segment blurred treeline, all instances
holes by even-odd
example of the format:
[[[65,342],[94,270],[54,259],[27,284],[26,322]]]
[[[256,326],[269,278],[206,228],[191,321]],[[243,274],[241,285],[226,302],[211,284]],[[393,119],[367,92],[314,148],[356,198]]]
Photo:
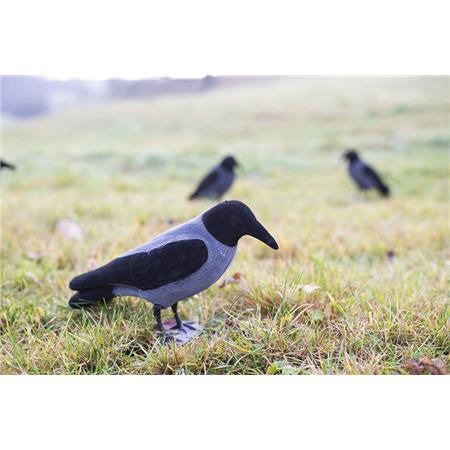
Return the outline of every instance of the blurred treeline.
[[[267,80],[267,77],[220,77],[206,76],[202,78],[153,78],[133,80],[115,78],[104,80],[56,79],[34,76],[1,76],[1,111],[3,116],[21,118],[31,117],[67,107],[87,102],[113,99],[145,97],[167,94],[199,93],[208,90],[238,84],[255,82],[259,80]]]

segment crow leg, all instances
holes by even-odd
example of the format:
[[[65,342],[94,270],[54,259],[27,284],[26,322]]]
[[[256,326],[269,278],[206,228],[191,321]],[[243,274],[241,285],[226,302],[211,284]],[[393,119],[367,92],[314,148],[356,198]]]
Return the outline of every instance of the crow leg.
[[[153,309],[153,313],[157,323],[158,328],[160,331],[160,332],[164,334],[165,332],[164,327],[161,320],[161,311],[162,307],[158,305],[154,305]]]
[[[182,329],[182,322],[178,314],[177,308],[178,304],[176,302],[175,304],[171,306],[172,312],[173,310],[174,317],[176,321],[176,328],[180,329],[181,327]]]

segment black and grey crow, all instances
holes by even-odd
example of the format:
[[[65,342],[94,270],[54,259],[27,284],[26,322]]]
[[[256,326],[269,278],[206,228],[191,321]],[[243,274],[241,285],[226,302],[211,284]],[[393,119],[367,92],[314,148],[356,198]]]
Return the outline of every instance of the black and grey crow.
[[[6,169],[15,170],[16,168],[16,166],[10,163],[9,163],[2,159],[0,159],[0,169]]]
[[[235,178],[234,168],[239,165],[233,156],[228,156],[205,177],[200,183],[195,192],[191,194],[190,198],[191,200],[206,197],[219,199],[226,193],[233,183]]]
[[[390,191],[386,184],[382,180],[375,170],[373,169],[363,161],[355,150],[349,150],[344,154],[344,158],[349,162],[348,171],[350,176],[361,190],[366,191],[364,190],[374,189],[378,190],[383,196],[387,197],[390,195]]]
[[[119,296],[136,296],[153,303],[155,317],[160,330],[164,331],[161,319],[161,309],[171,306],[178,328],[184,327],[177,313],[177,302],[188,298],[208,288],[220,278],[234,258],[240,238],[246,235],[252,236],[274,249],[279,249],[276,241],[256,218],[250,208],[240,201],[226,201],[216,205],[199,216],[167,231],[144,244],[125,253],[104,266],[78,276],[71,281],[69,287],[77,293],[68,301],[71,308],[80,308]]]

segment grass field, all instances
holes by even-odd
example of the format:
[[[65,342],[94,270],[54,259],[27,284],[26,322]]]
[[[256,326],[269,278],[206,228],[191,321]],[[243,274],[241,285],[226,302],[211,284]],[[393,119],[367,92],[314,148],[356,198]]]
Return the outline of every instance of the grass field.
[[[0,312],[0,374],[282,374],[408,374],[405,365],[409,359],[439,358],[448,363],[450,345],[448,281],[449,269],[449,86],[447,78],[319,79],[280,80],[189,95],[95,105],[23,122],[5,122],[2,133],[4,157],[20,166],[15,173],[1,173],[1,201],[2,286]],[[237,272],[242,274],[241,283],[212,288],[180,304],[181,317],[197,320],[205,326],[204,335],[182,347],[162,346],[155,335],[151,305],[141,300],[127,297],[90,311],[70,311],[68,282],[74,275],[105,262],[132,247],[212,206],[212,202],[187,203],[186,198],[204,172],[225,154],[234,154],[242,164],[238,180],[227,197],[245,201],[280,243],[277,253],[252,238],[244,238],[226,278]],[[347,146],[355,147],[380,171],[394,192],[390,200],[356,194],[340,155]],[[85,237],[77,243],[54,230],[60,218],[70,218],[82,227]]]

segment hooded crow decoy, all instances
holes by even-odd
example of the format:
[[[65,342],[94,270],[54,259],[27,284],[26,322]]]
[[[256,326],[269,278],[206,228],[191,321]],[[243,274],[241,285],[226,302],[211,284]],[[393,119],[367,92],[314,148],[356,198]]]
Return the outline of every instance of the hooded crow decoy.
[[[379,191],[381,195],[387,197],[390,195],[390,191],[386,184],[382,180],[375,170],[368,165],[361,159],[356,151],[352,150],[348,150],[343,157],[349,162],[348,169],[349,175],[361,190],[365,191],[371,189],[375,189]]]
[[[234,182],[235,176],[234,168],[238,166],[236,159],[232,156],[225,157],[220,164],[213,169],[211,171],[200,183],[195,192],[191,194],[190,199],[191,200],[202,198],[215,198],[220,199],[228,190]]]
[[[218,280],[229,266],[236,253],[238,241],[245,235],[252,236],[274,249],[278,249],[277,242],[257,219],[249,207],[242,202],[234,200],[219,203],[199,216],[167,231],[146,243],[123,254],[102,267],[75,277],[70,283],[69,288],[78,292],[68,301],[71,308],[82,308],[118,296],[132,296],[139,297],[153,303],[154,314],[159,330],[164,333],[164,329],[161,319],[161,309],[171,307],[176,321],[177,328],[182,328],[188,322],[181,322],[177,312],[177,303],[205,290]]]

